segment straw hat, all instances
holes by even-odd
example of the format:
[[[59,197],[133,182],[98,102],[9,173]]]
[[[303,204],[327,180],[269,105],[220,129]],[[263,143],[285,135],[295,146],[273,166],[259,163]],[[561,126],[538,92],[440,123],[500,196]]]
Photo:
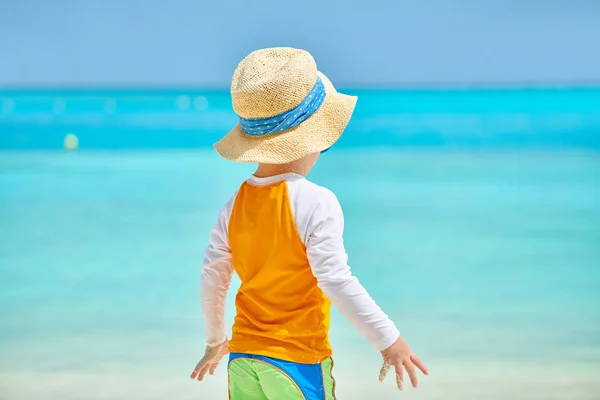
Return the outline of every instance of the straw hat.
[[[225,137],[215,144],[215,149],[223,158],[234,161],[279,164],[290,162],[331,147],[339,138],[349,121],[356,103],[356,97],[338,93],[328,79],[318,71],[314,59],[307,51],[291,48],[268,48],[251,52],[237,67],[232,78],[231,91],[233,108],[241,121]]]

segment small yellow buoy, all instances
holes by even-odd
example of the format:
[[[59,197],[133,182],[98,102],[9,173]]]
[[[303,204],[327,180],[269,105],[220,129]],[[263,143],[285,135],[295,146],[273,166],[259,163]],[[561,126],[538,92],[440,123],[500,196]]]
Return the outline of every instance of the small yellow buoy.
[[[79,141],[78,137],[74,134],[69,133],[65,136],[64,141],[64,148],[67,150],[76,150],[78,147]]]

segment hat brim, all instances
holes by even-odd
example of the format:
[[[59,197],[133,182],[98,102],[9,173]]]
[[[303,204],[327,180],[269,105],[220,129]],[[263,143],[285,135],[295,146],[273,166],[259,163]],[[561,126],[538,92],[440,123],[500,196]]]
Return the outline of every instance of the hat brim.
[[[325,86],[326,96],[324,101],[320,108],[306,120],[296,127],[280,133],[259,137],[255,137],[245,134],[238,123],[226,136],[213,145],[220,156],[228,160],[239,162],[254,162],[272,164],[281,164],[294,161],[313,153],[318,153],[330,147],[340,138],[352,115],[358,97],[341,94],[337,92],[331,83],[320,71],[319,75]]]

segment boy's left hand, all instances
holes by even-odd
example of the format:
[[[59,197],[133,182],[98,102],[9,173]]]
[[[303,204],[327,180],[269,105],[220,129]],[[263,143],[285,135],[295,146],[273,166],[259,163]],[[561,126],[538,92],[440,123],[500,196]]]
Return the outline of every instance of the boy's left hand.
[[[228,340],[218,345],[214,346],[207,346],[205,350],[205,354],[196,366],[190,377],[192,379],[197,379],[198,381],[202,381],[208,371],[210,375],[213,375],[218,365],[224,356],[228,354]]]

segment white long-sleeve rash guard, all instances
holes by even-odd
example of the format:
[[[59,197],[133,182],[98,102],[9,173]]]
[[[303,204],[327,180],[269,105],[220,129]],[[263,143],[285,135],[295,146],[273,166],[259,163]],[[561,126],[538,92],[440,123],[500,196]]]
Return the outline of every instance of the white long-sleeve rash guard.
[[[392,345],[399,338],[399,332],[394,324],[375,302],[365,289],[351,273],[343,241],[344,217],[341,207],[335,195],[330,191],[307,180],[303,176],[295,174],[284,174],[266,178],[251,177],[247,182],[252,185],[262,186],[285,180],[287,184],[291,206],[297,228],[305,245],[310,266],[320,288],[335,306],[361,333],[380,352]],[[206,251],[201,274],[201,299],[208,344],[220,344],[226,339],[225,316],[225,299],[233,272],[230,250],[228,244],[228,225],[235,198],[235,193],[222,211],[215,226],[210,235],[209,245]]]

